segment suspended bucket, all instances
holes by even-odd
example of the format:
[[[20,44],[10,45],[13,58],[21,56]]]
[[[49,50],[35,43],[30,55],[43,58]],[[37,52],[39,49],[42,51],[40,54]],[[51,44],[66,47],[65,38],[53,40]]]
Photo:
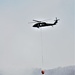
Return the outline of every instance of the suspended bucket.
[[[40,72],[43,74],[46,72],[43,70]]]

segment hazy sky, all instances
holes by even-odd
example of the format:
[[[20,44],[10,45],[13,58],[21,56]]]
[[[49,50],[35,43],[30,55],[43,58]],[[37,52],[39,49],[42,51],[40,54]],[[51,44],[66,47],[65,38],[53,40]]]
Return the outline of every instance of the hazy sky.
[[[43,64],[44,69],[45,68],[53,68],[63,66],[67,66],[74,65],[74,16],[74,1],[72,0],[0,0],[0,70],[6,69],[10,69],[15,68],[13,69],[26,68],[34,68],[38,67],[41,68],[42,61],[41,44],[41,33],[39,29],[35,28],[32,27],[33,24],[29,24],[28,22],[30,22],[34,19],[40,20],[49,19],[51,19],[47,21],[50,22],[54,22],[56,16],[57,17],[60,19],[59,23],[55,26],[54,27],[50,27],[42,28],[43,46],[44,66]]]

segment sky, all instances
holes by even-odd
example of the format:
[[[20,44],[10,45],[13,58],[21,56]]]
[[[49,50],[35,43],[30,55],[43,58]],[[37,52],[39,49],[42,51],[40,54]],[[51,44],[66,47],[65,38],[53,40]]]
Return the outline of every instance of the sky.
[[[46,69],[50,68],[61,67],[66,66],[75,65],[74,62],[75,61],[74,56],[74,44],[75,46],[74,39],[74,16],[74,0],[0,0],[0,70],[20,69],[33,68],[42,68],[42,67]],[[31,27],[33,26],[33,23],[28,23],[31,22],[32,22],[33,19],[40,20],[42,20],[51,19],[46,21],[46,22],[53,23],[56,17],[60,20],[56,26],[52,27],[41,28],[42,30],[42,46],[41,43],[41,33],[40,29],[35,28]],[[43,67],[42,64],[42,55],[41,46],[43,49]]]

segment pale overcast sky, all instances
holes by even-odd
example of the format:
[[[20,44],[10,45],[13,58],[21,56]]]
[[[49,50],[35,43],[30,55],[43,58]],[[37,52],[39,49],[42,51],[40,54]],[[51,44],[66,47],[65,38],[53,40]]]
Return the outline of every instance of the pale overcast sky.
[[[43,53],[44,59],[43,63],[44,63],[43,67],[47,69],[48,68],[52,68],[64,66],[69,66],[74,65],[74,1],[72,0],[0,0],[0,70],[10,69],[15,68],[13,69],[26,68],[41,68],[42,61],[41,45],[41,33],[39,29],[31,27],[34,25],[32,24],[27,23],[30,22],[34,19],[40,20],[49,19],[51,19],[47,21],[50,22],[54,22],[56,16],[57,17],[60,19],[60,20],[56,26],[52,27],[50,27],[42,28],[43,36]]]

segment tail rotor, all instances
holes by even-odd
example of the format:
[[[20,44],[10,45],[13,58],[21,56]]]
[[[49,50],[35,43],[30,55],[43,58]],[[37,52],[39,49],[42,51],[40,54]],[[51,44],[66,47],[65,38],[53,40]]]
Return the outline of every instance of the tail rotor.
[[[57,19],[57,17],[56,16],[56,19],[57,21],[61,19]]]

